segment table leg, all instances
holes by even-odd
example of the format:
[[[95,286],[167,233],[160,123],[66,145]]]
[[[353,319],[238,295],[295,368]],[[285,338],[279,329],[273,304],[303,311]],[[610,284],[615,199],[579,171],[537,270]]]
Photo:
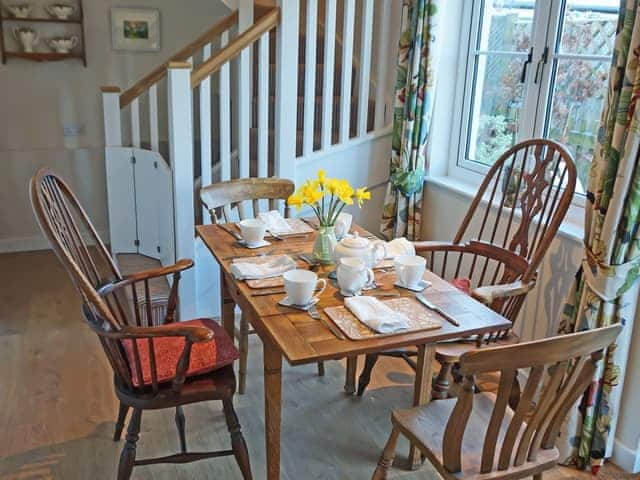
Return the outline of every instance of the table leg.
[[[358,356],[351,356],[347,357],[346,364],[345,381],[344,390],[348,395],[353,395],[356,390],[356,378],[357,364]]]
[[[263,340],[264,360],[264,384],[265,406],[265,432],[266,448],[267,480],[279,480],[280,476],[280,447],[281,425],[281,397],[282,377],[281,373],[282,365],[282,353],[269,341]]]
[[[222,325],[231,339],[235,340],[235,303],[230,294],[228,284],[225,275],[221,271],[220,280],[220,286],[222,306],[221,311],[222,309],[221,317]]]
[[[431,391],[433,364],[435,357],[435,347],[430,345],[419,345],[418,352],[416,374],[414,388],[413,406],[418,406],[423,405],[429,402],[431,398]],[[409,467],[414,470],[420,467],[421,463],[421,455],[419,450],[411,444],[409,455]]]

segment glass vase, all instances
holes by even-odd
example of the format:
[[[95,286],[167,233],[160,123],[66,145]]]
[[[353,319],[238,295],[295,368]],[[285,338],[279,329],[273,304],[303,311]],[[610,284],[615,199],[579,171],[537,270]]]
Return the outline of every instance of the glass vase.
[[[313,249],[312,253],[314,258],[322,265],[328,265],[333,263],[333,253],[337,243],[334,226],[320,226],[315,240],[313,245]]]

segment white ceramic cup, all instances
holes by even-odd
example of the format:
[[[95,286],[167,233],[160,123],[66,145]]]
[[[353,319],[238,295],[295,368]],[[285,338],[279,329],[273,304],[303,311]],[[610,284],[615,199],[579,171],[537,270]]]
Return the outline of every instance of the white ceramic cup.
[[[327,283],[325,279],[319,279],[315,273],[308,270],[297,269],[286,271],[283,275],[285,290],[288,298],[292,304],[302,306],[308,305],[314,296],[314,292],[321,284],[320,291],[316,294],[319,295],[325,290]]]
[[[417,255],[403,255],[395,258],[394,262],[397,280],[403,285],[411,287],[417,286],[422,279],[426,268],[426,259]]]
[[[256,245],[263,241],[267,226],[265,222],[259,219],[246,219],[239,222],[239,226],[241,231],[242,238],[247,244],[251,246]]]
[[[360,290],[365,286],[373,282],[374,278],[374,272],[366,266],[364,259],[355,257],[346,257],[340,259],[337,269],[337,281],[343,295],[352,295]]]
[[[338,216],[335,223],[335,233],[338,240],[342,239],[349,231],[351,227],[352,221],[352,215],[345,212],[341,212]]]

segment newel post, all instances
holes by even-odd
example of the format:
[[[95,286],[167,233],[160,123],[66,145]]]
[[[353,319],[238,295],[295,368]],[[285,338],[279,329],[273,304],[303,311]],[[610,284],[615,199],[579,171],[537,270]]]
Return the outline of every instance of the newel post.
[[[296,0],[277,0],[280,8],[280,20],[277,32],[276,76],[275,132],[275,168],[277,176],[295,181],[296,154],[298,63],[299,24],[299,14],[300,2]]]
[[[121,119],[120,114],[120,107],[119,100],[121,89],[116,86],[103,86],[101,88],[103,103],[103,111],[105,138],[105,147],[117,147],[122,146]]]
[[[194,198],[193,145],[194,141],[193,128],[193,114],[191,80],[191,64],[187,62],[171,62],[168,67],[167,84],[168,99],[169,141],[169,146],[173,183],[174,217],[175,245],[176,259],[186,258],[194,260],[195,254],[194,236],[195,232],[194,209]],[[182,274],[179,287],[179,302],[178,311],[180,320],[196,317],[196,282],[195,269],[191,268]]]

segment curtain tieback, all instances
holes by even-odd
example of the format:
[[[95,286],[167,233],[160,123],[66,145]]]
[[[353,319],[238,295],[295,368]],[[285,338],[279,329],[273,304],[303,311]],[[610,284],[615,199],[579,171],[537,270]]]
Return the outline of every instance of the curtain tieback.
[[[585,280],[590,289],[602,300],[606,302],[613,302],[631,288],[637,280],[640,272],[640,256],[635,257],[629,261],[618,265],[611,265],[601,262],[595,255],[590,248],[585,245],[586,258],[582,259],[582,268]]]

